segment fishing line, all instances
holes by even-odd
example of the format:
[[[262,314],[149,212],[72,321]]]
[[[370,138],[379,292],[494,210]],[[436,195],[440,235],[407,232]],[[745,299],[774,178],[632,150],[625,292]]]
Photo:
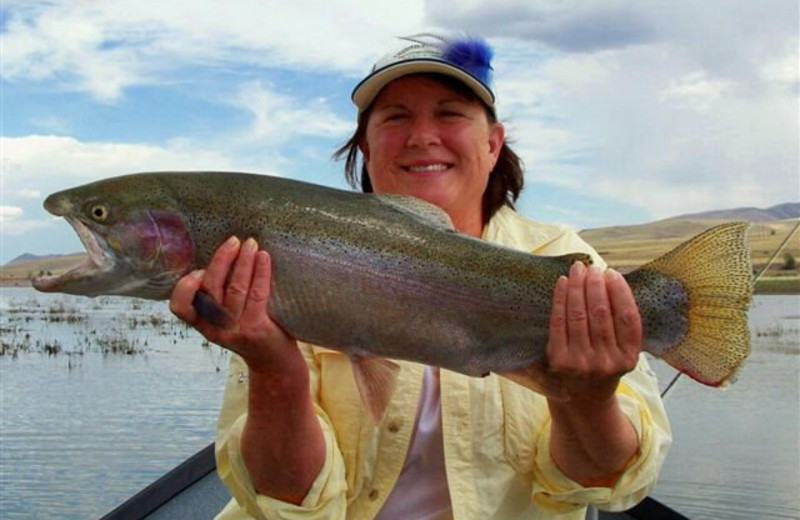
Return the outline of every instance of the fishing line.
[[[797,222],[778,247],[765,265],[754,278],[752,283],[754,291],[755,285],[758,280],[768,269],[795,233],[800,226],[800,217]],[[664,399],[669,391],[671,390],[678,381],[682,375],[682,371],[677,373],[668,384],[661,394],[661,398]]]

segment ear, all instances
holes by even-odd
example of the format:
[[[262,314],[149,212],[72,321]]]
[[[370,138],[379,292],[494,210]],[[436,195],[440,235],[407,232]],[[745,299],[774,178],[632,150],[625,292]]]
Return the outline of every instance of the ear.
[[[490,125],[488,142],[489,148],[489,153],[493,160],[493,165],[496,163],[505,140],[505,131],[504,127],[501,123],[497,122]]]
[[[359,142],[358,146],[363,156],[365,161],[368,162],[370,158],[370,151],[369,146],[365,138],[362,138]]]

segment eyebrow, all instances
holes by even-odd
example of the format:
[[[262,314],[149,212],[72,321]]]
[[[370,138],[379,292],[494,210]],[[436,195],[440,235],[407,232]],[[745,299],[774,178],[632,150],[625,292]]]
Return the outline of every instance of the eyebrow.
[[[468,99],[460,97],[453,97],[449,98],[446,98],[436,103],[439,106],[452,103],[469,103]],[[376,107],[376,110],[399,109],[408,109],[408,106],[403,103],[398,102]]]

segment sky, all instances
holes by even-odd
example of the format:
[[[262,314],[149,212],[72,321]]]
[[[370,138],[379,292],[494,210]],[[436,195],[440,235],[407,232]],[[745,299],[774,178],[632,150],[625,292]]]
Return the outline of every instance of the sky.
[[[344,188],[343,165],[330,157],[354,130],[356,111],[349,98],[352,89],[382,55],[403,46],[398,37],[423,33],[481,35],[492,45],[497,110],[512,145],[526,163],[526,185],[517,210],[534,219],[564,223],[579,229],[646,222],[687,213],[746,206],[763,207],[800,200],[799,3],[789,0],[607,0],[595,2],[564,0],[423,1],[212,0],[0,0],[0,265],[24,253],[57,254],[84,250],[66,221],[49,215],[41,206],[48,193],[107,177],[140,171],[217,170],[260,172]]]

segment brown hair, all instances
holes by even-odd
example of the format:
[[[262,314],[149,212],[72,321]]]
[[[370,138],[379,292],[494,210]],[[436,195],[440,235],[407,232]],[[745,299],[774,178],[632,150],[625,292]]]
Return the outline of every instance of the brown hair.
[[[522,159],[504,142],[495,166],[490,174],[488,184],[483,196],[483,217],[485,225],[496,211],[505,204],[512,208],[524,185]],[[357,175],[360,149],[359,144],[365,139],[367,124],[375,101],[359,114],[356,128],[353,134],[345,144],[333,153],[333,158],[337,160],[344,158],[345,178],[353,188],[359,188],[366,193],[371,193],[373,190],[365,162],[362,157],[359,179]],[[494,109],[482,102],[478,96],[467,86],[459,80],[445,75],[428,73],[423,75],[432,79],[455,91],[470,101],[477,100],[483,105],[490,125],[496,123],[497,119]]]

